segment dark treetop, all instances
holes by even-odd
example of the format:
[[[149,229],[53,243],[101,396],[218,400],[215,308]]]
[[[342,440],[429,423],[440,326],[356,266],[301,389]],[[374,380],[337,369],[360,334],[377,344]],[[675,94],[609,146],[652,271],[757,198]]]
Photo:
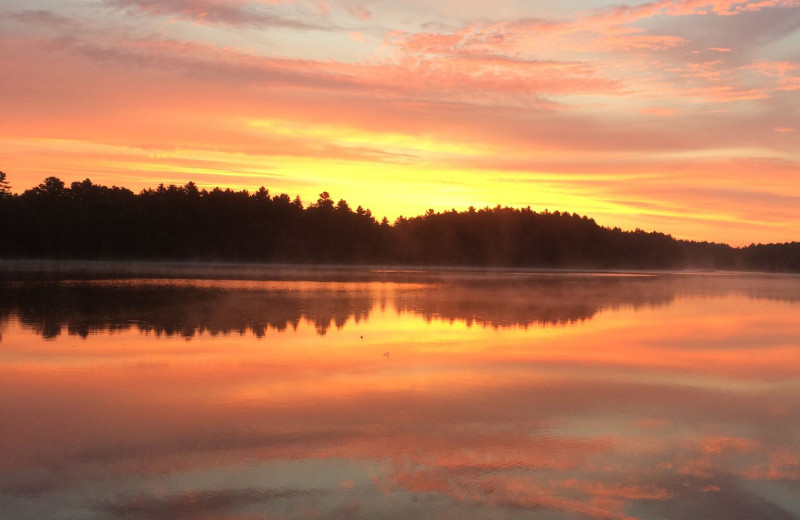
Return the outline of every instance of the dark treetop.
[[[607,269],[733,269],[800,272],[800,242],[734,248],[724,244],[678,240],[664,233],[604,228],[588,217],[573,213],[500,207],[438,213],[430,210],[421,216],[378,222],[368,209],[352,208],[343,199],[336,202],[325,192],[309,206],[284,194],[272,195],[263,187],[253,193],[227,189],[199,190],[194,183],[146,189],[137,194],[125,188],[94,185],[89,179],[66,186],[62,180],[51,176],[35,188],[13,195],[3,173],[0,177],[0,258],[103,259],[152,259],[331,264],[368,264]]]

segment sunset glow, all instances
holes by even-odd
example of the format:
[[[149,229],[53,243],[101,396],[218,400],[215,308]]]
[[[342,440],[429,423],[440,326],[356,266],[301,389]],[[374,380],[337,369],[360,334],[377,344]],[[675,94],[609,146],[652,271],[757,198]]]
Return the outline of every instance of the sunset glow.
[[[575,212],[593,217],[602,226],[664,231],[676,237],[738,244],[799,241],[800,208],[800,0],[669,0],[613,2],[504,0],[463,2],[363,0],[7,0],[0,7],[0,165],[16,193],[31,188],[48,176],[140,189],[168,183],[253,190],[261,186],[312,203],[322,191],[370,209],[377,218],[416,215],[426,211],[504,205]]]

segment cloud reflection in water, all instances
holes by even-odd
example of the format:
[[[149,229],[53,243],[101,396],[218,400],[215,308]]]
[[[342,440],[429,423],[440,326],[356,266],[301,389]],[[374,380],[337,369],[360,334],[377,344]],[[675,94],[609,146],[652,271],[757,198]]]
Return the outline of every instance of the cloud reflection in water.
[[[346,282],[227,282],[151,281],[6,284],[3,288],[0,397],[0,485],[2,518],[187,518],[531,518],[796,518],[800,512],[800,332],[797,277],[664,276],[623,278],[582,275]]]

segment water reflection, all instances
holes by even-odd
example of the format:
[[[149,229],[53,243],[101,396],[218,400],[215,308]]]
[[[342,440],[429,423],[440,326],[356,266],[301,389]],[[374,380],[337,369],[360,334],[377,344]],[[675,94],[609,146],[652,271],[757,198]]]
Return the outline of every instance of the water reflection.
[[[271,518],[596,518],[601,519],[800,518],[800,288],[796,277],[680,277],[510,276],[493,280],[460,276],[385,281],[225,282],[150,281],[11,284],[2,289],[3,336],[0,358],[0,518],[148,519]]]
[[[751,297],[795,301],[800,300],[798,290],[776,276],[746,277],[719,277],[676,275],[621,275],[571,274],[551,275],[512,273],[501,276],[472,276],[457,272],[445,273],[438,276],[388,272],[396,275],[380,281],[232,281],[153,279],[125,279],[104,281],[0,282],[0,321],[14,314],[20,322],[47,338],[53,338],[64,332],[85,337],[91,333],[135,328],[144,332],[191,337],[196,334],[252,333],[262,338],[269,329],[280,331],[296,329],[301,320],[311,321],[321,336],[332,326],[340,330],[349,319],[357,322],[367,318],[375,305],[384,308],[389,300],[398,312],[419,314],[429,322],[434,319],[497,327],[543,325],[562,325],[590,319],[603,309],[666,305],[682,295],[717,296],[734,293]]]
[[[304,284],[298,287],[287,288],[285,283],[224,283],[163,280],[135,280],[112,283],[85,282],[11,283],[0,289],[5,304],[0,309],[0,313],[17,315],[20,322],[47,338],[55,338],[65,329],[69,333],[85,337],[91,333],[135,328],[144,332],[191,337],[197,334],[243,333],[250,332],[262,338],[269,329],[280,331],[295,329],[301,320],[312,321],[320,334],[325,334],[332,325],[340,329],[350,318],[358,321],[367,317],[374,303],[369,285],[332,291],[325,289],[325,284]]]

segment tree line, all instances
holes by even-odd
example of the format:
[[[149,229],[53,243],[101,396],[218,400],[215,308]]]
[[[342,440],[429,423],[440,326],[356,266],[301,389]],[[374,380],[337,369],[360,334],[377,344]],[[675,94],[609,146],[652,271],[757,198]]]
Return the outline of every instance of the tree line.
[[[12,193],[5,174],[0,171],[0,258],[188,260],[325,264],[370,264],[538,268],[632,269],[729,269],[800,272],[800,242],[734,247],[725,244],[679,240],[660,232],[628,231],[600,226],[592,219],[575,213],[502,207],[435,212],[431,210],[419,216],[377,220],[371,211],[360,206],[354,209],[344,200],[334,201],[326,191],[310,205],[286,194],[272,195],[264,186],[253,192],[218,188],[200,190],[192,181],[182,186],[162,185],[135,193],[127,188],[94,184],[88,179],[68,185],[56,177],[48,177],[41,184],[20,194]]]

